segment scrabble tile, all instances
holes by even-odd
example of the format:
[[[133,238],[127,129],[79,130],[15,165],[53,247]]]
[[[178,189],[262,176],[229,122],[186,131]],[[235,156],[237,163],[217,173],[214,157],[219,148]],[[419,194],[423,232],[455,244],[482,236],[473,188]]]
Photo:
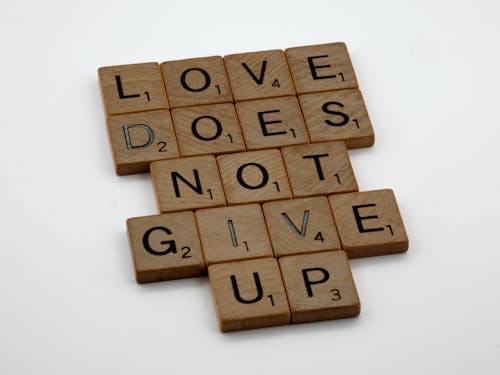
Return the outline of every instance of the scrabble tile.
[[[361,92],[356,89],[345,90],[325,92],[301,95],[299,99],[311,140],[315,142],[334,140],[344,141],[348,148],[368,147],[374,144],[374,134],[368,113]]]
[[[281,50],[270,50],[257,52],[236,54],[228,55],[224,57],[225,64],[235,101],[295,95],[295,90],[294,86],[284,52]]]
[[[363,192],[330,196],[329,199],[343,248],[350,258],[354,258],[399,253],[407,251],[409,243],[393,190],[388,189]]]
[[[162,110],[111,116],[107,118],[108,133],[113,155],[116,173],[120,175],[149,172],[149,165],[152,161],[179,157],[179,152],[170,114],[169,110]]]
[[[233,97],[222,57],[218,56],[207,57],[163,62],[161,68],[165,83],[170,104],[172,108],[207,104],[233,102]]]
[[[325,142],[306,145],[290,146],[281,149],[286,168],[294,196],[299,197],[340,193],[358,191],[358,187],[350,161],[345,144],[342,142]]]
[[[278,264],[275,258],[260,259],[216,264],[208,267],[208,275],[218,319],[221,331],[225,332],[290,324],[290,312]]]
[[[263,209],[275,256],[280,257],[288,255],[321,251],[341,249],[341,245],[333,219],[329,203],[326,197],[312,197],[299,199],[270,202],[263,204]]]
[[[216,162],[215,157],[210,155],[178,159],[157,161],[152,163],[150,167],[152,180],[160,212],[167,212],[198,209],[198,208],[224,206],[226,202]]]
[[[127,220],[128,235],[135,268],[137,283],[145,283],[189,277],[201,275],[205,272],[205,265],[198,235],[194,215],[191,211],[175,213],[132,218]]]
[[[318,253],[280,257],[279,262],[292,315],[292,323],[301,323],[359,316],[360,310],[360,303],[346,254],[342,251],[330,251]]]
[[[274,200],[292,198],[290,187],[279,150],[262,150],[235,154],[222,155],[216,158],[219,168],[228,204],[232,205],[236,204],[269,201]]]
[[[174,109],[172,115],[180,149],[182,156],[189,156],[205,154],[216,154],[236,152],[241,152],[246,150],[238,120],[233,104],[225,103],[223,104],[218,104],[180,108]]]
[[[273,256],[273,252],[267,231],[263,214],[259,204],[251,204],[247,205],[243,205],[196,210],[196,217],[204,255],[208,265],[224,262]]]
[[[297,98],[294,96],[259,100],[240,102],[236,104],[236,108],[245,140],[246,145],[248,150],[252,150],[277,147],[289,145],[309,143],[309,139],[301,110]]]
[[[158,63],[143,63],[137,64],[103,67],[99,68],[98,73],[105,111],[109,115],[137,112],[162,109],[168,109],[169,107],[163,81]]]
[[[347,48],[344,43],[334,43],[290,48],[286,50],[286,54],[296,89],[298,94],[354,88],[358,87],[357,81]]]

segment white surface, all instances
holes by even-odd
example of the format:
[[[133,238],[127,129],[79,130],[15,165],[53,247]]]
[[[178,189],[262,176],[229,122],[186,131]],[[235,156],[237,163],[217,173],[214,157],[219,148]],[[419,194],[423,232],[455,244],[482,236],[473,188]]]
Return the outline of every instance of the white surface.
[[[500,6],[499,1],[396,1],[352,2],[316,1],[286,2],[285,7],[270,1],[232,2],[144,1],[85,1],[85,5],[62,1],[1,2],[0,8],[0,78],[2,183],[0,187],[1,248],[0,253],[0,374],[151,374],[200,373],[237,374],[275,373],[388,374],[500,374],[499,192]],[[101,66],[281,48],[343,40],[347,42],[377,135],[376,147],[350,152],[361,190],[390,187],[395,190],[411,241],[408,254],[352,261],[352,265],[363,307],[360,318],[227,334],[219,333],[207,280],[202,278],[140,286],[135,283],[125,230],[125,219],[157,212],[149,176],[116,177],[114,173],[96,71]]]

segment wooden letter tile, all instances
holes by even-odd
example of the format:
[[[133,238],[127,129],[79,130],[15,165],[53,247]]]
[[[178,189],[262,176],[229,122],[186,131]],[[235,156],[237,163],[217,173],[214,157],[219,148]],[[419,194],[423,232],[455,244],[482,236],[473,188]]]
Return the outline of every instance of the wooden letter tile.
[[[217,159],[228,204],[232,205],[236,204],[258,202],[290,198],[292,197],[290,188],[281,156],[279,150],[264,150],[236,154],[220,155]]]
[[[279,257],[288,255],[320,251],[341,249],[340,242],[331,212],[327,197],[313,197],[298,199],[264,203],[263,209],[275,256]]]
[[[201,275],[205,272],[205,266],[198,235],[194,215],[191,211],[176,213],[132,218],[127,220],[128,235],[136,273],[137,283],[144,283],[190,277]]]
[[[169,109],[167,98],[163,81],[158,63],[142,63],[137,64],[114,66],[99,68],[98,72],[104,106],[107,115],[111,115],[162,109]]]
[[[179,157],[179,152],[170,114],[168,110],[134,113],[107,117],[108,132],[114,160],[116,173],[120,175],[149,172],[149,165],[152,161]]]
[[[342,142],[325,142],[306,145],[290,146],[282,148],[283,157],[294,196],[299,197],[340,193],[358,191],[358,187],[350,161],[345,144]]]
[[[371,146],[374,142],[374,134],[368,113],[361,92],[356,89],[350,89],[348,90],[334,91],[301,95],[299,99],[306,123],[312,142],[317,142],[333,140],[345,141],[347,148],[355,148]]]
[[[277,147],[289,145],[309,143],[309,139],[301,110],[297,98],[294,96],[259,100],[240,102],[236,104],[236,108],[247,147],[248,150],[252,150]]]
[[[208,104],[232,102],[233,98],[222,57],[218,56],[163,62],[161,65],[163,75],[171,108]]]
[[[290,312],[278,264],[275,258],[259,259],[225,263],[211,265],[208,269],[208,274],[216,311],[221,331],[225,332],[248,329],[282,325],[290,323]]]
[[[251,204],[235,206],[204,209],[196,211],[196,217],[203,250],[207,265],[218,263],[231,261],[265,257],[272,257],[273,253],[264,218],[261,208],[259,204]]]
[[[226,103],[222,104],[217,104],[173,109],[172,113],[173,121],[179,144],[179,148],[182,156],[189,156],[207,154],[215,154],[237,152],[245,151],[245,146],[236,113],[233,104]]]
[[[225,56],[224,59],[235,101],[274,97],[295,95],[295,90],[294,86],[284,52],[281,50],[266,51],[236,54]]]
[[[318,253],[292,256],[280,258],[279,262],[290,306],[292,317],[292,323],[301,323],[358,316],[360,312],[360,303],[346,254],[342,251],[331,251]]]
[[[175,211],[190,210],[199,208],[224,206],[226,202],[216,162],[215,157],[210,155],[179,159],[156,161],[151,164],[151,175],[159,208],[161,213]]]
[[[408,248],[408,239],[394,193],[391,189],[354,193],[330,196],[329,199],[343,248],[350,258],[354,258],[389,254],[405,252]]]
[[[290,48],[286,50],[286,54],[296,89],[298,94],[345,89],[350,88],[358,88],[358,83],[351,62],[346,45],[342,43],[327,44]]]

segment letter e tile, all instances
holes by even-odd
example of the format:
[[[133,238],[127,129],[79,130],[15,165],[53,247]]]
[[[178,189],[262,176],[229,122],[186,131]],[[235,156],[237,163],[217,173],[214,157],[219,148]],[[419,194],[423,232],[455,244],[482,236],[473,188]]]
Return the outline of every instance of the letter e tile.
[[[300,144],[309,143],[309,139],[303,116],[297,98],[294,96],[239,102],[236,107],[246,145],[248,150],[253,150],[278,147],[296,144]]]
[[[399,253],[407,251],[409,242],[393,190],[388,189],[353,193],[330,196],[329,199],[343,248],[350,258],[354,258]]]
[[[299,94],[323,91],[339,90],[358,87],[357,81],[347,48],[343,42],[338,43],[324,44],[290,48],[285,51],[298,95]]]

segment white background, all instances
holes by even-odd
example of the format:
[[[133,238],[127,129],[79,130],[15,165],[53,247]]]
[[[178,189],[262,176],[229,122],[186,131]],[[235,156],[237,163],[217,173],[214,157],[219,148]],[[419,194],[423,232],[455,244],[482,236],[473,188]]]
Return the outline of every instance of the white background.
[[[0,374],[165,374],[188,373],[247,374],[265,373],[392,374],[500,374],[500,324],[499,167],[500,3],[496,1],[289,1],[285,2],[259,1],[84,1],[85,5],[66,1],[0,1],[0,160]],[[346,41],[377,136],[375,147],[349,152],[361,190],[390,187],[395,190],[411,242],[408,254],[351,261],[362,304],[359,318],[224,334],[220,334],[206,277],[139,286],[135,283],[125,230],[126,218],[157,213],[149,175],[119,177],[114,174],[96,70],[101,66],[283,48],[336,41]]]

